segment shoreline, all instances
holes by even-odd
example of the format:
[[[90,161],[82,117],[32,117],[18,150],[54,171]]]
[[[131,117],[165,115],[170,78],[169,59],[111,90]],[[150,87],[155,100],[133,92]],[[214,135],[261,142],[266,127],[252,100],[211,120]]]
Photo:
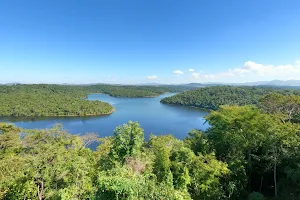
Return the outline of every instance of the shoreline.
[[[172,92],[165,92],[163,93],[151,96],[146,96],[136,97],[122,96],[115,96],[110,94],[102,93],[90,93],[83,99],[87,100],[88,96],[88,95],[92,94],[90,95],[98,94],[102,94],[107,95],[111,97],[120,98],[153,98],[163,95],[171,93]]]
[[[192,108],[199,109],[200,110],[210,112],[215,110],[212,109],[199,107],[195,106],[191,106],[179,104],[169,103],[165,103],[160,101],[160,103],[171,106],[176,106],[181,107]]]
[[[10,116],[0,115],[0,118],[37,118],[42,117],[40,118],[45,117],[81,117],[96,116],[102,116],[109,115],[116,111],[116,110],[114,107],[110,112],[101,114],[95,114],[79,115],[51,115],[35,116]]]

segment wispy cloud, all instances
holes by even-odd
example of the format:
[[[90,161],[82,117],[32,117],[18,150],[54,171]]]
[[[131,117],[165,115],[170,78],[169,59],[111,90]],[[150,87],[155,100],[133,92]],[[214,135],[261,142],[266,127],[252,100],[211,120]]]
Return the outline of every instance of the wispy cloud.
[[[192,69],[188,69],[189,72],[194,72],[196,70]]]
[[[193,71],[192,76],[194,79],[199,79],[201,74],[196,72],[194,72]]]
[[[180,70],[177,70],[173,71],[173,74],[177,75],[181,75],[185,73],[184,72]]]
[[[155,75],[151,75],[153,76],[148,76],[147,79],[149,80],[153,80],[159,78]]]
[[[277,79],[281,80],[300,79],[300,61],[296,61],[294,65],[292,64],[280,65],[277,66],[269,64],[260,64],[253,61],[248,61],[244,63],[243,67],[232,69],[222,72],[210,74],[194,72],[192,74],[192,78],[197,80],[208,81],[219,81],[234,82],[238,80],[243,82],[247,81],[266,80],[272,80]],[[244,79],[247,78],[247,80]]]

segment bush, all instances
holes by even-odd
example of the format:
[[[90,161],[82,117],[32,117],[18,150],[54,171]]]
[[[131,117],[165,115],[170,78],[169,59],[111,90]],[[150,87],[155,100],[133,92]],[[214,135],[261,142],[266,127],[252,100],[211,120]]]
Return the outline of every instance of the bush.
[[[258,192],[252,192],[252,193],[248,195],[248,200],[265,200],[264,195]]]

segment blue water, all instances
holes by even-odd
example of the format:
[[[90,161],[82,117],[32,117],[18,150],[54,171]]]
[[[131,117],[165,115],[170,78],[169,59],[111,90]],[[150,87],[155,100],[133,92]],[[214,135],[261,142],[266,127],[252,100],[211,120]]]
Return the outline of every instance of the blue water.
[[[0,121],[10,122],[15,124],[17,126],[29,129],[38,128],[50,128],[59,123],[69,132],[74,134],[95,133],[100,137],[111,136],[115,127],[123,124],[129,121],[138,121],[143,129],[145,130],[145,137],[148,138],[151,133],[156,135],[167,134],[171,134],[180,139],[184,138],[191,129],[206,129],[208,126],[203,117],[209,113],[200,109],[178,106],[173,106],[159,103],[161,99],[168,96],[175,95],[173,94],[167,94],[152,98],[122,98],[112,97],[108,95],[100,94],[90,94],[87,99],[90,100],[98,100],[110,103],[115,107],[116,111],[110,115],[102,116],[76,117],[51,117],[27,118],[23,119],[17,118],[2,118]]]

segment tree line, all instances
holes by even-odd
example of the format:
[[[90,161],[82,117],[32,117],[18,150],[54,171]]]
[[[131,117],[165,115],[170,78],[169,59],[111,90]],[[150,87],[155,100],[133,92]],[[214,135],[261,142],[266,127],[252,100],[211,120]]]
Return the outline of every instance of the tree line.
[[[261,98],[265,95],[271,93],[276,93],[286,95],[294,94],[295,95],[300,95],[300,90],[293,89],[289,88],[284,88],[265,86],[248,87],[246,86],[212,86],[200,88],[193,90],[186,91],[170,97],[167,97],[161,100],[162,103],[197,107],[205,109],[216,110],[222,105],[240,105],[238,106],[247,105],[258,105]]]
[[[175,139],[172,135],[151,136],[148,141],[144,141],[144,131],[137,122],[132,122],[116,127],[111,137],[99,138],[93,134],[81,136],[68,134],[59,125],[51,129],[39,130],[24,130],[9,124],[0,123],[0,199],[129,199],[194,199],[205,200],[230,199],[235,200],[240,199],[259,200],[275,198],[285,200],[293,200],[300,199],[300,124],[297,119],[300,113],[300,96],[287,96],[276,94],[269,94],[260,99],[261,106],[257,107],[252,105],[236,106],[225,105],[210,113],[206,118],[210,126],[206,131],[192,130],[184,140]],[[100,142],[97,150],[93,151],[86,147],[94,141]]]

